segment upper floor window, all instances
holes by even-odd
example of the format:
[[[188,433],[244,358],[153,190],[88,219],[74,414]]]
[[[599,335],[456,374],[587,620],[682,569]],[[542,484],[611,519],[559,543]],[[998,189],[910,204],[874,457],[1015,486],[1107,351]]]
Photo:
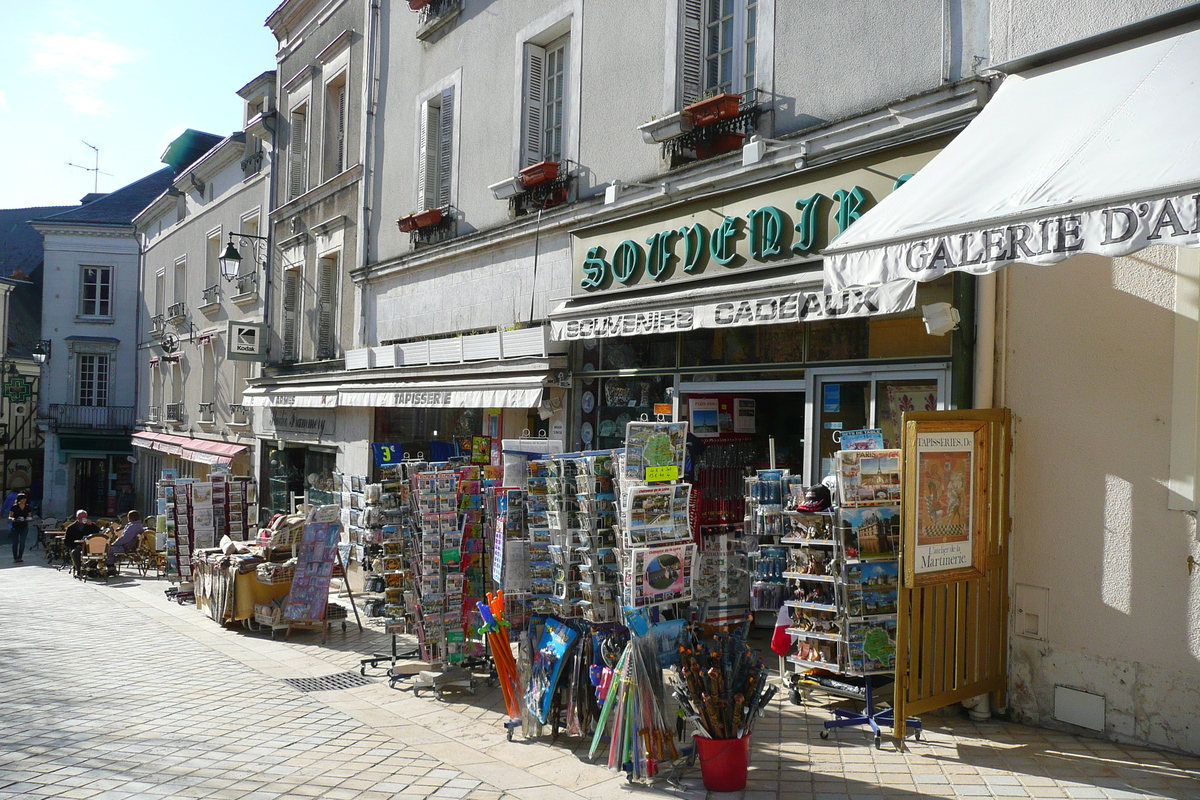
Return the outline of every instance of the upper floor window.
[[[282,350],[282,360],[286,362],[299,361],[299,313],[300,291],[300,271],[296,269],[290,269],[284,272],[284,282],[282,302]]]
[[[155,280],[155,315],[160,317],[165,314],[166,306],[166,273],[164,269],[157,272]]]
[[[335,357],[335,347],[336,293],[338,258],[334,255],[320,258],[318,264],[317,309],[317,359],[329,359]]]
[[[682,99],[685,106],[706,96],[724,93],[744,94],[756,88],[756,61],[758,8],[759,0],[683,0],[683,19],[681,45],[682,77]]]
[[[208,233],[206,244],[205,277],[205,284],[203,288],[207,289],[218,285],[220,281],[220,268],[219,259],[222,252],[221,244],[222,244],[221,230],[218,228]]]
[[[325,107],[324,158],[324,178],[329,179],[341,173],[346,167],[346,145],[347,93],[346,77],[343,73],[328,84],[326,88]]]
[[[77,355],[78,373],[76,384],[77,404],[83,406],[107,406],[109,397],[109,356],[105,354],[89,354],[81,353]]]
[[[112,316],[112,268],[104,266],[82,266],[80,298],[80,314],[85,316],[108,317]]]
[[[288,190],[288,200],[293,199],[303,194],[306,189],[307,175],[307,103],[296,107],[290,114],[290,132]]]
[[[420,136],[419,172],[417,177],[419,210],[447,207],[452,201],[454,118],[454,87],[450,86],[423,103]]]
[[[543,161],[562,161],[564,148],[564,122],[567,103],[568,50],[570,34],[559,37],[545,46],[530,42],[525,44],[525,54],[522,145],[522,168]]]

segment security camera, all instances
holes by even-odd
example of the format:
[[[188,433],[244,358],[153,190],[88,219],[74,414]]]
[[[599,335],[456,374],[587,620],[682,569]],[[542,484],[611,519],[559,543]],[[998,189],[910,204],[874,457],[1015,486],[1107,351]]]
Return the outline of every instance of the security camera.
[[[947,333],[957,329],[960,321],[960,313],[949,303],[941,302],[922,306],[922,318],[928,334],[938,336],[943,336]]]

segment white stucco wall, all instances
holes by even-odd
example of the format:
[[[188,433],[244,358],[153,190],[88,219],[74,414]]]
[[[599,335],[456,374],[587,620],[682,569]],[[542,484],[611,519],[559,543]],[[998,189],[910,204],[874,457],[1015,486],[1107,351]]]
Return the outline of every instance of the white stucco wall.
[[[1176,252],[1169,248],[1153,248],[1117,261],[1084,255],[1052,268],[1010,266],[1001,276],[1008,299],[1000,311],[1006,344],[998,396],[1014,413],[1012,582],[1050,589],[1044,641],[1012,635],[1009,704],[1020,719],[1054,726],[1054,686],[1058,684],[1106,696],[1106,736],[1200,753],[1200,572],[1189,577],[1187,554],[1200,554],[1193,519],[1167,508],[1167,480],[1170,458]]]
[[[1191,4],[1192,0],[1003,0],[991,3],[991,64],[998,64],[1055,47]]]

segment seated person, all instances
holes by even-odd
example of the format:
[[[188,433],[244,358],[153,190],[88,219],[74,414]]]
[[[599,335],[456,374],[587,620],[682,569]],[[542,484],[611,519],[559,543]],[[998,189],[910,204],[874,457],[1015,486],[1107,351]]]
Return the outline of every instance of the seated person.
[[[100,527],[89,520],[87,511],[81,509],[76,512],[75,521],[65,529],[64,545],[70,553],[73,566],[76,572],[80,570],[82,555],[82,544],[88,537],[102,533]]]
[[[111,545],[108,560],[110,568],[115,562],[115,556],[130,553],[137,549],[140,536],[144,529],[139,512],[131,509],[128,513],[128,522],[120,535]]]

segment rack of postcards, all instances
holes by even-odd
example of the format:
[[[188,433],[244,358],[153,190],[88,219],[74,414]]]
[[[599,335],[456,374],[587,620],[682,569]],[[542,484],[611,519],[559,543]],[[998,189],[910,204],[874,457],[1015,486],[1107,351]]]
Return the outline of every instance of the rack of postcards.
[[[895,665],[895,642],[898,593],[898,553],[900,529],[899,484],[899,450],[841,451],[834,457],[838,476],[838,502],[836,510],[818,512],[786,511],[787,532],[782,541],[789,549],[786,578],[793,650],[785,661],[794,672],[816,669],[857,676],[891,673]]]
[[[166,531],[167,575],[177,582],[189,582],[193,576],[193,555],[196,550],[217,547],[224,535],[235,541],[245,541],[252,536],[258,517],[258,485],[252,477],[233,477],[221,472],[214,472],[208,481],[199,481],[193,478],[178,478],[174,470],[164,470],[157,486],[156,510],[158,519],[156,529]]]
[[[527,508],[530,504],[526,488],[496,486],[487,490],[488,506],[491,514],[492,554],[491,575],[494,585],[504,591],[505,617],[510,637],[525,629],[528,624],[531,603],[533,542],[537,538],[543,549],[550,544],[543,499],[533,504],[542,506],[543,510],[532,518],[537,525],[527,525]]]
[[[461,551],[462,535],[458,520],[458,476],[452,469],[416,473],[416,499],[420,525],[416,558],[413,562],[416,588],[415,631],[423,660],[433,665],[462,661],[463,625],[463,574],[459,568]]]
[[[696,547],[693,541],[690,520],[690,484],[681,481],[686,449],[687,423],[636,421],[627,424],[625,452],[619,458],[616,483],[617,493],[619,547],[618,558],[621,570],[621,602],[624,607],[634,609],[692,600]]]
[[[570,584],[564,587],[556,585],[556,595],[569,597],[575,615],[593,623],[610,623],[619,619],[617,602],[618,570],[615,530],[617,515],[614,469],[617,462],[613,451],[587,452],[574,460],[573,484],[568,480],[567,459],[556,459],[562,470],[562,495],[569,498],[572,491],[576,508],[575,527],[567,530],[560,545],[568,554],[555,563],[569,562],[567,568]],[[555,579],[563,574],[561,568]]]

